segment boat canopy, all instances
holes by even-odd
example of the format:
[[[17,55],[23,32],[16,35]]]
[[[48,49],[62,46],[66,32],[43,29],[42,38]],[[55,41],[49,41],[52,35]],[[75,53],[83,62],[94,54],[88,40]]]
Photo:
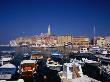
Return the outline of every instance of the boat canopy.
[[[0,74],[8,74],[6,73],[10,74],[14,74],[16,71],[16,67],[12,64],[6,64],[0,67]]]
[[[51,55],[63,55],[57,50],[52,50],[51,53]]]

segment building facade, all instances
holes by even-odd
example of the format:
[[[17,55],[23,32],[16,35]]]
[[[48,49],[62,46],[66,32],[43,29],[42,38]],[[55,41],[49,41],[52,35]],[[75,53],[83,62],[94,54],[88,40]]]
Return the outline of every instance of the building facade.
[[[106,36],[105,39],[105,46],[110,48],[110,36]]]
[[[105,38],[103,37],[97,37],[96,40],[96,45],[101,46],[99,47],[104,47],[105,45]]]
[[[64,34],[66,35],[61,35],[57,36],[57,43],[63,45],[69,42],[71,42],[72,44],[73,40],[73,36],[68,34]]]
[[[88,37],[84,36],[74,36],[73,39],[73,45],[74,45],[87,46],[89,46],[90,41]]]

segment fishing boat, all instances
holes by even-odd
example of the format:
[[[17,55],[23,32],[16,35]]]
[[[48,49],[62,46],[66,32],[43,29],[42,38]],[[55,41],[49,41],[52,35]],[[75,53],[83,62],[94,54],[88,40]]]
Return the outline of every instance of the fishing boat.
[[[61,71],[61,69],[62,65],[59,63],[54,61],[50,58],[48,58],[46,63],[47,67],[48,67],[53,70],[60,71]]]
[[[19,73],[21,77],[32,77],[35,72],[36,74],[37,64],[36,60],[23,60],[20,65],[18,73]]]
[[[62,82],[101,82],[99,81],[98,81],[87,76],[88,75],[83,75],[82,69],[80,64],[76,63],[77,62],[74,62],[70,63],[64,63],[63,67],[63,71],[59,72],[59,76],[60,76]]]
[[[0,67],[0,79],[11,79],[14,74],[15,74],[16,70],[16,66],[12,64],[6,64]]]

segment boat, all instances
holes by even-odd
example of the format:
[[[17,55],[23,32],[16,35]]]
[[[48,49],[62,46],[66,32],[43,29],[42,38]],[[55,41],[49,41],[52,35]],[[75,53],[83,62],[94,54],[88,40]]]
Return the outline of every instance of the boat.
[[[16,66],[12,64],[6,64],[0,67],[0,79],[11,79],[14,74],[15,74],[16,70]]]
[[[15,81],[10,81],[4,80],[0,80],[0,82],[24,82],[24,80],[23,79],[19,79]]]
[[[106,63],[110,63],[110,55],[101,55],[98,57],[99,61]]]
[[[89,53],[87,48],[80,48],[80,53]]]
[[[64,55],[62,54],[57,50],[52,50],[51,53],[51,57],[58,58],[63,58]]]
[[[95,53],[100,53],[101,48],[98,46],[95,45],[89,48],[89,50],[90,52]]]
[[[82,60],[77,60],[76,58],[74,59],[70,59],[70,63],[75,62],[80,64],[82,68],[84,66],[85,62]]]
[[[61,79],[61,82],[101,82],[96,80],[92,78],[91,78],[86,75],[83,74],[82,69],[80,64],[75,62],[71,62],[73,63],[64,63],[63,67],[63,71],[59,72],[59,75]]]
[[[105,79],[110,81],[110,65],[109,64],[107,65],[103,65],[99,67],[101,72],[101,75],[105,78],[107,78]]]
[[[108,51],[106,49],[102,49],[101,52],[102,55],[104,55],[108,54]]]
[[[19,73],[21,77],[32,77],[35,72],[36,74],[37,64],[36,60],[23,60],[20,65],[19,68],[18,73]]]
[[[40,53],[34,53],[32,54],[30,59],[33,60],[38,60],[43,58],[43,55]]]
[[[4,57],[2,56],[0,60],[0,64],[3,65],[11,62],[12,58],[13,57]]]
[[[82,58],[82,60],[84,63],[93,64],[98,64],[101,63],[93,60],[91,60],[86,58]]]
[[[53,70],[60,71],[61,71],[61,69],[62,65],[59,63],[54,61],[50,58],[48,58],[46,63],[47,67],[48,67]]]

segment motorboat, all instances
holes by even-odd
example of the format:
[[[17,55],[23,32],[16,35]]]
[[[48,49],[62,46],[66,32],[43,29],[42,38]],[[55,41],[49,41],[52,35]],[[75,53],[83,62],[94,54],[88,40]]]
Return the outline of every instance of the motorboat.
[[[46,63],[47,67],[48,67],[53,70],[60,71],[61,71],[61,69],[62,65],[60,63],[56,62],[50,58],[48,58]]]
[[[61,82],[101,82],[96,80],[92,78],[91,78],[86,75],[83,74],[82,69],[80,64],[75,62],[71,62],[73,63],[64,63],[63,67],[63,71],[59,72],[59,75],[61,79]]]
[[[11,62],[12,58],[13,57],[6,57],[2,56],[0,60],[0,64],[3,65]]]
[[[80,48],[80,53],[89,53],[87,48]]]
[[[50,57],[59,58],[63,58],[64,55],[62,54],[57,50],[52,50],[50,55],[52,56]]]
[[[36,60],[23,60],[20,65],[19,68],[18,73],[19,73],[21,77],[32,77],[35,72],[36,74],[37,64]]]
[[[40,53],[34,53],[32,54],[30,59],[33,60],[38,60],[43,58],[43,55]]]
[[[24,80],[23,79],[19,79],[15,81],[10,81],[4,80],[0,80],[0,82],[24,82]]]
[[[15,74],[16,70],[16,66],[12,64],[8,63],[9,64],[4,64],[4,65],[0,67],[0,79],[11,79],[14,74]]]

